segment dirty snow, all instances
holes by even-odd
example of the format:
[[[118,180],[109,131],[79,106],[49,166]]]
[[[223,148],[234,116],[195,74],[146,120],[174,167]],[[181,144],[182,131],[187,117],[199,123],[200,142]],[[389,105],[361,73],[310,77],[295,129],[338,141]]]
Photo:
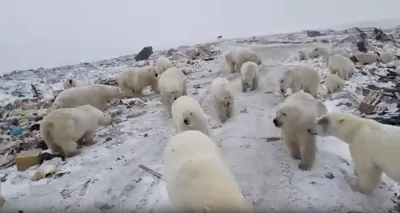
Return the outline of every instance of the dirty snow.
[[[352,162],[348,149],[348,145],[332,137],[318,138],[318,150],[315,165],[311,171],[299,171],[297,162],[291,158],[281,141],[271,141],[267,139],[281,135],[271,122],[277,106],[283,99],[279,94],[277,88],[277,80],[285,69],[300,64],[314,65],[323,75],[327,70],[322,59],[300,61],[296,59],[298,51],[313,47],[302,34],[285,35],[303,43],[278,44],[283,42],[283,35],[257,38],[266,42],[251,43],[256,38],[249,38],[243,42],[236,40],[224,40],[214,45],[224,53],[210,61],[195,61],[193,65],[185,63],[188,59],[182,55],[176,58],[181,66],[188,72],[188,94],[196,98],[208,114],[213,133],[213,138],[221,149],[223,156],[241,187],[243,193],[256,209],[268,211],[298,211],[373,212],[386,212],[394,206],[392,199],[399,186],[385,176],[381,185],[372,198],[352,191],[345,180],[346,174],[352,174],[353,170]],[[111,106],[107,111],[114,115],[119,123],[112,127],[100,128],[95,139],[96,144],[84,148],[81,155],[68,159],[55,177],[33,182],[29,180],[29,171],[17,172],[15,167],[0,171],[0,174],[9,174],[1,184],[1,194],[7,199],[2,211],[7,212],[45,210],[77,212],[81,211],[108,212],[137,212],[143,210],[160,213],[170,207],[164,181],[156,178],[137,166],[142,164],[162,174],[163,170],[163,149],[168,140],[174,133],[171,122],[163,111],[158,96],[148,95],[144,102],[136,102],[131,106],[120,104]],[[50,91],[49,86],[56,90],[61,88],[60,80],[67,76],[75,76],[87,82],[94,82],[99,78],[112,76],[123,68],[132,65],[132,55],[119,58],[90,63],[38,71],[33,70],[4,76],[0,80],[3,92],[16,87],[21,95],[30,94],[30,88],[25,86],[34,83],[42,91]],[[261,84],[258,90],[245,93],[241,93],[238,73],[227,73],[224,61],[224,54],[232,46],[249,45],[262,56],[264,65],[261,70]],[[236,95],[235,115],[221,126],[210,106],[209,84],[216,76],[223,76],[231,79]],[[339,97],[324,101],[330,111],[354,111],[354,103],[343,97],[354,96],[358,87],[368,81],[368,77],[358,73],[348,84],[346,88],[349,92],[335,94]],[[356,101],[360,101],[363,96],[356,96]],[[331,40],[340,39],[332,36]]]

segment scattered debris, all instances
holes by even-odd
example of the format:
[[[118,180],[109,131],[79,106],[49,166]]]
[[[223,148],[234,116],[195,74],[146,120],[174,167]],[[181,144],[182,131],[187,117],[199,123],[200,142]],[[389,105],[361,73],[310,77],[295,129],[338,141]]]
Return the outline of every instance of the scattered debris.
[[[140,163],[139,168],[140,168],[148,172],[157,178],[166,181],[161,177],[163,176],[159,173],[141,164]]]
[[[315,37],[322,36],[322,33],[318,31],[314,30],[308,30],[306,31],[307,35],[307,36],[311,37]]]
[[[16,159],[17,170],[19,171],[23,171],[31,167],[39,164],[40,162],[40,158],[41,150],[37,149],[35,149],[31,150],[23,151],[17,154]]]

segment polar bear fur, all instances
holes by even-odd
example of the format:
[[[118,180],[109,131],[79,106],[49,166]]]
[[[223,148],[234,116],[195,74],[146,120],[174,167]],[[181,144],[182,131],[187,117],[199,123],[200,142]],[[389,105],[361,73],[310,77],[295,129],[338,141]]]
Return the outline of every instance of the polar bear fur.
[[[72,78],[67,78],[63,83],[64,89],[67,89],[73,87],[85,86],[87,85],[83,82]]]
[[[123,97],[123,91],[119,88],[115,86],[112,86],[100,84],[94,84],[90,85],[78,87],[75,87],[64,90],[57,96],[52,106],[52,110],[62,108],[71,108],[81,106],[87,104],[91,105],[102,111],[106,110],[105,109],[106,103],[111,101],[114,99],[119,99]]]
[[[235,47],[230,50],[225,56],[226,64],[227,62],[228,69],[231,73],[236,72],[240,72],[242,66],[245,62],[250,61],[254,62],[259,65],[263,64],[262,63],[261,59],[256,52],[251,49],[252,48],[244,47]]]
[[[317,148],[316,145],[316,137],[308,133],[307,130],[313,123],[314,119],[328,112],[324,104],[314,99],[310,94],[300,91],[288,97],[279,107],[276,113],[276,116],[273,120],[274,125],[278,128],[280,128],[282,137],[290,152],[293,158],[301,160],[301,163],[297,166],[302,170],[308,170],[312,168],[315,158]]]
[[[385,64],[393,61],[399,58],[398,57],[393,54],[389,52],[384,52],[378,53],[380,52],[375,52],[375,54],[377,54],[379,58],[379,62],[383,63]]]
[[[123,90],[125,94],[128,98],[139,97],[142,95],[142,91],[146,86],[151,86],[153,92],[158,93],[158,80],[159,76],[158,71],[156,67],[151,65],[146,66],[137,68],[133,67],[134,68],[128,68],[119,74],[117,77],[118,86]]]
[[[328,62],[328,70],[329,68],[331,74],[336,74],[341,78],[344,80],[347,80],[354,75],[356,69],[354,64],[350,59],[337,54],[329,57]]]
[[[240,70],[241,78],[241,82],[242,92],[246,92],[246,91],[249,87],[251,90],[255,90],[258,88],[259,80],[259,71],[258,66],[255,62],[249,61],[248,61],[244,63],[243,64]]]
[[[324,83],[327,89],[327,93],[330,94],[332,94],[340,91],[344,89],[345,85],[345,81],[337,75],[335,74],[328,74],[326,78]]]
[[[177,132],[181,132],[189,130],[197,130],[209,136],[210,136],[210,131],[207,117],[197,100],[191,97],[187,96],[181,96],[175,100],[172,105],[171,110],[172,118],[174,126]]]
[[[371,64],[378,61],[379,59],[378,55],[376,53],[372,52],[358,52],[360,53],[355,53],[354,55],[350,57],[351,61],[355,62],[353,63],[357,63],[357,62],[363,65],[370,64]]]
[[[355,176],[348,176],[349,184],[353,190],[366,194],[372,194],[373,190],[379,185],[382,172],[398,183],[400,183],[400,165],[397,160],[400,152],[400,143],[397,142],[400,137],[400,127],[382,124],[370,119],[363,118],[349,114],[332,112],[315,119],[313,126],[309,129],[310,135],[318,135],[324,137],[329,136],[333,136],[349,144],[350,153],[354,162],[355,170]]]
[[[344,57],[349,57],[349,54],[344,50],[340,48],[334,48],[329,51],[329,50],[323,47],[315,47],[309,52],[308,57],[310,58],[314,58],[321,57],[325,58],[326,62],[328,61],[326,59],[330,56],[337,54],[338,54]]]
[[[164,72],[169,68],[173,66],[172,62],[166,57],[165,56],[161,56],[155,60],[154,65],[156,68],[159,75],[160,75]]]
[[[51,112],[42,119],[40,127],[41,135],[49,149],[54,153],[61,153],[68,157],[74,156],[80,152],[77,148],[78,143],[87,145],[92,144],[96,129],[100,125],[104,126],[111,123],[111,116],[99,110],[91,105],[87,104],[73,108],[67,108],[57,109]]]
[[[183,73],[182,70],[175,67],[170,67],[172,68],[168,68],[165,72],[161,74],[159,81],[160,100],[163,105],[165,110],[169,117],[171,117],[171,107],[173,102],[178,98],[183,95],[187,95],[187,81],[186,77]]]
[[[280,79],[279,82],[280,87],[280,91],[284,94],[285,94],[288,88],[291,88],[293,94],[300,90],[304,90],[306,92],[311,94],[313,96],[317,98],[320,81],[320,77],[318,73],[314,68],[306,66],[300,66],[286,71]]]
[[[223,123],[229,118],[232,116],[234,107],[234,95],[233,90],[230,84],[230,81],[226,78],[220,77],[216,77],[211,83],[211,91],[212,99],[213,103],[218,115],[219,120]]]
[[[217,146],[208,136],[198,131],[190,130],[178,134],[170,138],[164,150],[164,174],[169,198],[176,212],[206,212],[210,213],[231,212],[250,212],[250,206],[242,194],[238,184],[231,173],[229,168],[223,161]]]
[[[301,50],[298,52],[299,61],[300,60],[307,60],[308,58],[308,57],[305,51]]]

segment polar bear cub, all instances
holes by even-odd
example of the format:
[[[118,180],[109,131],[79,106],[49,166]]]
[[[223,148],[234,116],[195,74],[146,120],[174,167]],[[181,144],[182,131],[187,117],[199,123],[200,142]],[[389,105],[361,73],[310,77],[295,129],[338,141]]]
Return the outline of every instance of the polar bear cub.
[[[86,84],[84,82],[71,78],[67,78],[63,83],[64,89],[67,89],[73,87],[85,86]]]
[[[385,64],[395,60],[399,58],[399,57],[389,52],[384,52],[378,53],[380,52],[375,52],[375,54],[377,54],[379,58],[379,60],[380,62]]]
[[[293,158],[301,160],[301,163],[297,166],[302,170],[308,170],[312,168],[315,158],[317,148],[316,145],[316,136],[308,134],[307,130],[313,123],[315,118],[324,114],[327,113],[327,109],[324,104],[316,100],[309,94],[302,91],[299,91],[288,97],[279,107],[276,113],[276,116],[273,120],[274,125],[279,128],[280,128],[283,139],[289,150]]]
[[[123,90],[125,94],[128,98],[139,97],[142,95],[142,91],[146,86],[151,86],[153,92],[158,93],[158,81],[159,75],[158,71],[156,67],[151,65],[146,66],[137,68],[135,67],[128,68],[122,72],[116,77],[119,87]]]
[[[239,186],[230,171],[221,158],[218,148],[215,143],[206,135],[198,131],[192,130],[188,130],[171,137],[166,146],[164,152],[164,171],[167,187],[168,196],[176,212],[206,212],[210,213],[231,212],[250,212],[250,206],[242,194]]]
[[[164,72],[169,68],[173,66],[172,62],[166,57],[165,56],[161,56],[155,60],[154,65],[156,68],[159,75],[160,75]]]
[[[242,66],[240,70],[241,78],[241,82],[242,92],[247,92],[245,91],[249,88],[251,88],[251,90],[255,90],[258,88],[259,80],[259,72],[258,65],[254,62],[250,61],[246,61]]]
[[[220,121],[223,123],[229,118],[231,117],[233,113],[234,103],[234,97],[233,90],[230,84],[230,81],[226,78],[220,77],[216,77],[211,83],[211,90],[212,100]]]
[[[248,61],[252,61],[259,65],[263,64],[262,63],[261,59],[255,51],[248,47],[235,47],[230,50],[225,56],[226,64],[227,62],[228,69],[231,73],[236,72],[240,72],[241,68],[243,64],[244,63]]]
[[[123,93],[121,89],[115,86],[112,86],[100,84],[94,84],[90,85],[78,87],[75,87],[64,90],[57,96],[53,104],[52,110],[60,108],[71,108],[89,104],[93,106],[102,111],[106,110],[105,109],[106,103],[114,99],[119,99],[123,97]]]
[[[54,153],[61,153],[68,157],[78,154],[77,143],[88,145],[92,143],[94,138],[96,129],[100,125],[104,126],[110,124],[112,120],[110,115],[104,113],[91,105],[87,104],[73,108],[68,108],[56,109],[45,116],[41,122],[40,129],[41,135],[49,149]]]
[[[376,53],[372,52],[360,52],[356,53],[352,56],[349,58],[355,63],[360,63],[362,65],[371,64],[379,61],[379,57]]]
[[[328,95],[329,94],[332,94],[340,91],[344,89],[345,85],[345,81],[337,75],[333,74],[328,74],[326,79],[325,80],[324,85],[326,86]]]
[[[316,98],[318,94],[319,87],[320,81],[321,80],[319,75],[317,71],[313,68],[306,66],[300,66],[293,69],[287,70],[280,79],[279,81],[280,89],[281,93],[285,94],[288,88],[291,88],[293,94],[294,93],[295,93],[301,89],[308,93],[309,93],[314,97]]]
[[[172,105],[171,110],[172,118],[174,126],[178,133],[189,130],[197,130],[209,136],[210,136],[210,132],[207,117],[197,100],[191,97],[187,96],[181,96],[175,100]]]
[[[183,73],[182,70],[175,67],[170,67],[172,68],[168,68],[165,72],[161,74],[159,81],[160,98],[165,110],[170,117],[172,116],[171,113],[171,107],[173,102],[178,98],[183,95],[187,95],[187,84],[186,77]]]
[[[349,144],[350,153],[354,162],[355,170],[355,176],[349,176],[349,183],[352,189],[365,194],[372,194],[373,190],[379,185],[382,172],[398,183],[400,183],[400,165],[397,160],[399,159],[400,145],[398,141],[400,137],[400,127],[382,124],[370,119],[362,118],[354,115],[342,113],[332,112],[315,119],[314,124],[308,131],[312,135],[318,135],[323,137],[328,136],[333,136]]]

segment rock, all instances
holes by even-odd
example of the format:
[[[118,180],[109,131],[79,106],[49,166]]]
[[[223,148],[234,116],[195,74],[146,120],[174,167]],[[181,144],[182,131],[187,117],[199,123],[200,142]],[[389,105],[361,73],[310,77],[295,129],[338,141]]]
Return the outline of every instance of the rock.
[[[201,85],[197,85],[199,84],[195,85],[194,84],[193,88],[198,89],[202,88],[201,87]]]
[[[307,30],[307,36],[312,37],[322,36],[322,35],[319,31],[313,30]]]
[[[153,53],[153,51],[152,46],[147,46],[149,47],[145,47],[135,56],[135,60],[138,61],[145,60],[149,59],[149,58]]]
[[[15,126],[19,125],[19,122],[17,118],[13,118],[10,122],[10,124]]]
[[[44,140],[42,140],[38,142],[35,148],[38,149],[45,150],[49,149],[48,148]]]
[[[357,45],[357,49],[361,52],[368,52],[367,48],[366,47],[365,41],[363,39],[362,41],[358,41],[356,45]]]
[[[31,132],[35,131],[39,131],[40,129],[40,123],[36,123],[32,125],[31,124],[30,130]]]
[[[216,38],[218,39],[222,39],[222,36],[220,35]]]
[[[333,179],[335,176],[334,177],[333,173],[329,172],[325,174],[325,178],[329,179]]]

